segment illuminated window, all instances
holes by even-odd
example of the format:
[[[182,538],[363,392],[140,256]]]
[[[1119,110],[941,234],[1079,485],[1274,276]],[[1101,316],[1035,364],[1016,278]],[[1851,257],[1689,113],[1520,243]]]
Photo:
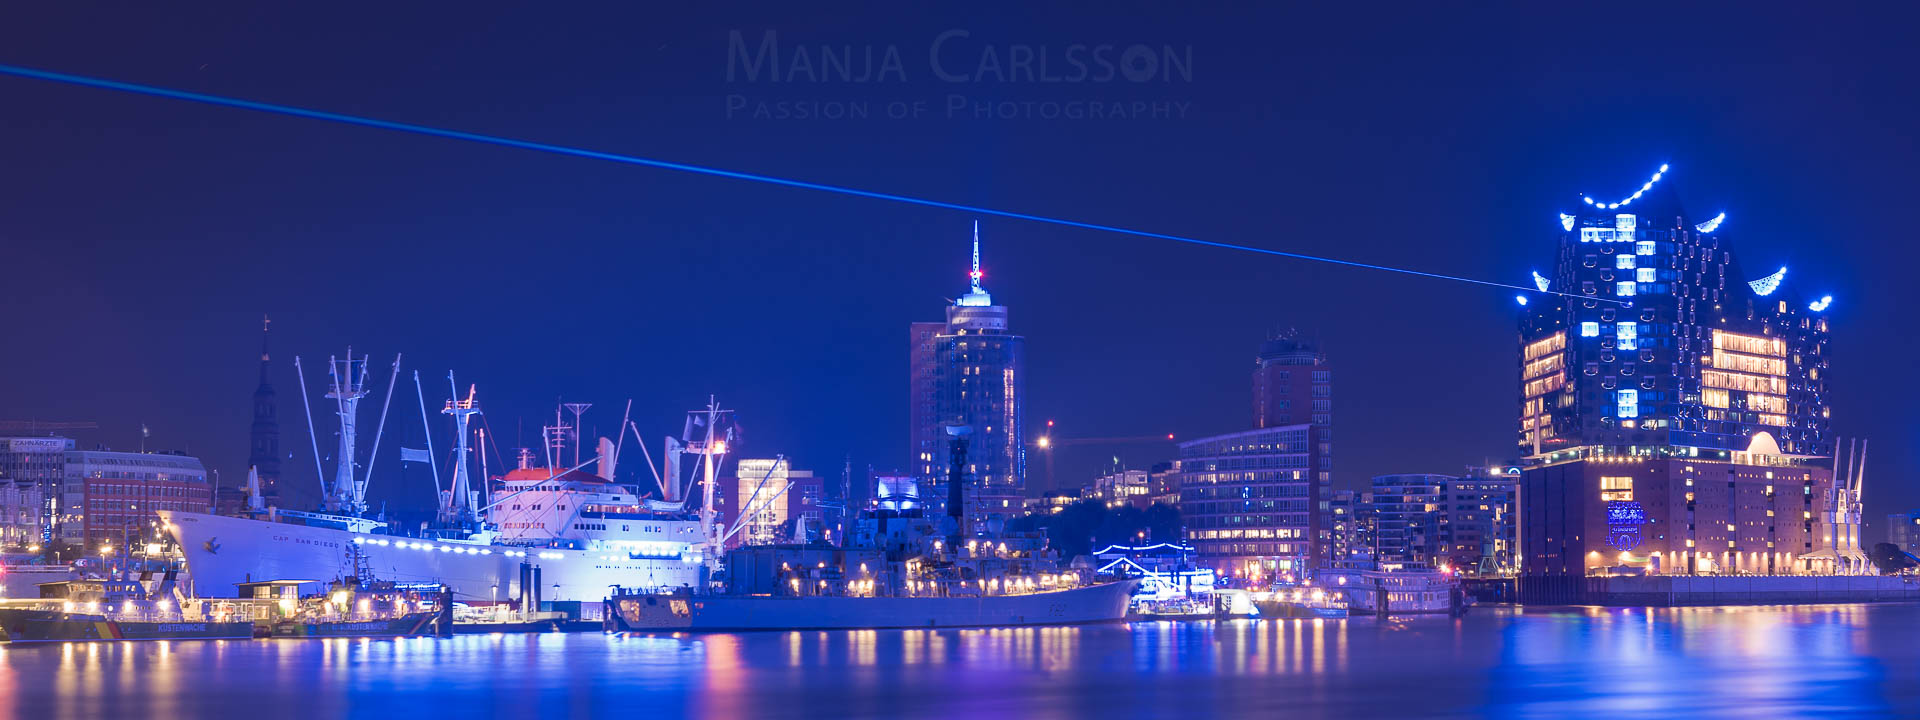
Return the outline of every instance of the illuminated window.
[[[1621,322],[1616,325],[1616,338],[1618,342],[1618,349],[1625,350],[1637,349],[1637,324],[1633,322]]]
[[[1636,280],[1639,282],[1654,282],[1656,279],[1656,268],[1638,268],[1636,271]]]
[[[1599,335],[1599,324],[1596,322],[1583,322],[1581,325],[1581,337],[1595,337]]]
[[[1718,389],[1703,389],[1701,395],[1702,401],[1705,406],[1724,409],[1729,407],[1729,394],[1726,390]]]
[[[1622,418],[1635,418],[1639,416],[1637,404],[1637,390],[1631,389],[1621,389],[1616,391],[1617,417]]]
[[[1616,269],[1634,269],[1636,266],[1636,257],[1632,255],[1623,255],[1616,257]]]
[[[1655,243],[1652,241],[1640,241],[1636,243],[1636,255],[1649,256],[1655,254]]]
[[[1622,281],[1616,283],[1616,295],[1621,296],[1634,296],[1636,293],[1635,283],[1630,281]]]
[[[1633,497],[1633,477],[1620,477],[1604,476],[1600,478],[1601,488],[1601,498],[1602,502],[1619,501],[1631,501]]]

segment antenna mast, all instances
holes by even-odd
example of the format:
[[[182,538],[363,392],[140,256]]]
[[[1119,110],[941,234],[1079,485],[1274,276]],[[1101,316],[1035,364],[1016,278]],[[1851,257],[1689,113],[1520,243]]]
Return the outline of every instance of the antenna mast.
[[[573,465],[580,465],[580,448],[582,444],[580,437],[580,417],[593,403],[572,402],[574,403],[564,403],[564,407],[574,415],[572,434],[574,450]]]
[[[700,517],[702,538],[707,544],[707,559],[716,565],[719,561],[724,540],[715,522],[717,513],[715,506],[716,483],[715,479],[719,461],[715,460],[715,455],[724,455],[728,450],[726,439],[717,435],[718,418],[727,411],[720,408],[715,398],[710,396],[709,403],[705,410],[692,411],[694,415],[705,415],[706,433],[704,441],[688,446],[688,451],[699,453],[702,457],[702,503]]]
[[[473,519],[474,511],[479,505],[477,495],[470,487],[468,451],[468,426],[472,415],[480,413],[475,395],[478,388],[470,387],[469,395],[464,399],[459,399],[454,374],[449,372],[449,382],[454,396],[447,401],[443,414],[451,415],[455,421],[456,455],[449,502],[442,510],[442,519],[451,522],[465,522]]]
[[[972,293],[985,293],[980,284],[982,277],[980,257],[979,223],[976,219],[973,224],[972,259],[970,277]]]
[[[555,424],[551,426],[546,426],[542,428],[547,460],[547,466],[550,472],[550,478],[558,475],[556,468],[565,461],[564,456],[564,449],[571,427],[566,424],[562,418],[562,408],[556,405],[555,414]]]
[[[333,482],[327,495],[324,507],[331,512],[360,513],[365,511],[363,499],[353,496],[356,485],[354,469],[356,454],[357,406],[360,399],[366,395],[364,386],[367,358],[354,360],[349,347],[344,361],[329,357],[330,390],[325,396],[335,400],[340,421],[340,442]]]

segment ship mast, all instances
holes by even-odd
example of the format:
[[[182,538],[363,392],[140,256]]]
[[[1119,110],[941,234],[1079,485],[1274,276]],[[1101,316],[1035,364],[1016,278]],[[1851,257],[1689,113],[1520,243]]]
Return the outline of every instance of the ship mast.
[[[359,400],[367,395],[365,384],[370,356],[354,359],[349,346],[346,358],[330,357],[328,372],[330,380],[326,397],[336,400],[336,413],[340,420],[339,443],[332,483],[328,481],[319,452],[309,397],[306,391],[303,366],[299,357],[295,357],[294,364],[300,379],[300,388],[320,483],[324,511],[359,516],[368,512],[365,494],[371,475],[372,463],[371,456],[365,473],[356,472],[357,407]],[[387,399],[381,410],[379,427],[373,448],[377,452],[392,397],[394,383],[390,383]],[[393,368],[393,379],[397,380],[401,358],[397,353]]]
[[[544,426],[542,430],[546,453],[547,466],[551,478],[560,474],[557,470],[565,461],[564,452],[569,435],[573,428],[565,423],[562,417],[562,407],[557,405],[555,409],[555,423],[550,426]]]
[[[702,502],[700,514],[701,537],[708,547],[707,558],[710,563],[717,564],[721,556],[721,549],[724,539],[716,522],[716,476],[720,460],[716,460],[715,456],[724,454],[728,451],[726,438],[717,434],[718,420],[722,415],[732,411],[720,409],[716,399],[710,396],[708,406],[703,410],[690,411],[690,415],[703,416],[706,432],[704,440],[696,444],[689,444],[686,451],[699,453],[702,457]]]
[[[325,501],[325,509],[330,512],[356,513],[365,509],[357,506],[353,493],[355,485],[354,468],[356,455],[357,409],[359,400],[366,395],[364,384],[366,372],[366,359],[354,360],[349,346],[345,361],[329,356],[329,392],[324,396],[336,400],[336,411],[340,421],[339,441],[334,478]]]
[[[477,405],[476,388],[471,386],[467,398],[460,399],[454,375],[451,371],[448,378],[453,395],[446,403],[442,413],[452,416],[455,422],[456,454],[450,494],[447,504],[441,509],[441,520],[450,523],[465,523],[475,519],[475,511],[479,506],[477,494],[471,487],[469,472],[468,428],[471,416],[481,412]]]
[[[580,449],[582,445],[580,437],[580,417],[593,403],[585,403],[573,402],[561,404],[574,416],[572,435],[574,447],[573,465],[580,465]]]

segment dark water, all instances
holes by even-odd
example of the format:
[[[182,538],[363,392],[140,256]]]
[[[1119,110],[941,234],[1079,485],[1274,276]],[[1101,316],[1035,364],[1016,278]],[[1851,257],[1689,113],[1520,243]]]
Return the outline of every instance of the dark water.
[[[1623,609],[1482,610],[1464,619],[1235,621],[994,630],[809,632],[627,638],[603,635],[467,636],[451,639],[134,643],[0,648],[0,718],[363,717],[841,718],[1418,717],[1471,716],[1568,718],[1920,716],[1920,605],[1830,606],[1663,610]]]

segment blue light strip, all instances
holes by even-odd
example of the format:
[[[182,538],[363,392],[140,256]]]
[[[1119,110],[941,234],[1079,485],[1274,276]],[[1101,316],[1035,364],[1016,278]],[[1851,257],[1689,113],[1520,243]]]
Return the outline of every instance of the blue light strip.
[[[1195,552],[1194,548],[1189,546],[1171,543],[1160,543],[1155,545],[1145,546],[1132,546],[1112,545],[1092,552],[1096,556],[1117,550],[1127,552],[1142,552],[1165,548],[1171,548],[1187,552]]]
[[[558,145],[288,106],[1,64],[0,74],[69,84],[361,126],[578,157],[847,195],[1097,231],[1137,236],[1232,250],[1502,288],[1538,292],[1535,288],[1477,279],[1338,259],[1113,226],[811,182]],[[1597,298],[1584,299],[1627,305],[1625,301]],[[1547,292],[1543,294],[1576,297],[1568,292]]]
[[[1613,203],[1603,203],[1593,200],[1591,196],[1583,196],[1583,200],[1587,204],[1600,209],[1617,209],[1624,206],[1630,205],[1632,201],[1638,199],[1646,192],[1652,189],[1653,185],[1658,182],[1669,169],[1669,164],[1662,164],[1660,167],[1642,187],[1623,200]]]

